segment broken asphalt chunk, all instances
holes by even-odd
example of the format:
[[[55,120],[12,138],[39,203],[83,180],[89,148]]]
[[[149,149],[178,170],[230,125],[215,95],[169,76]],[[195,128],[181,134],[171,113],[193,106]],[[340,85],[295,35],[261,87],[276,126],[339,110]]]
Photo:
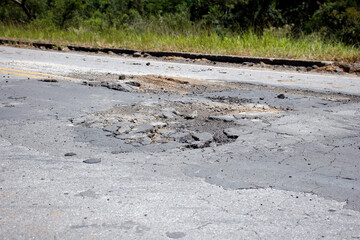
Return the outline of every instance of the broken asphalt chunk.
[[[198,113],[196,110],[190,114],[186,116],[185,115],[185,119],[194,119],[198,117]]]
[[[234,116],[232,115],[223,115],[219,116],[209,116],[209,119],[212,120],[220,120],[226,122],[232,122],[236,120]]]
[[[132,134],[143,133],[152,132],[154,128],[151,124],[147,123],[139,125],[135,127],[134,127],[130,133]]]
[[[88,159],[83,161],[83,163],[90,164],[94,164],[102,162],[101,161],[101,159],[99,158],[90,158]]]
[[[117,131],[119,128],[119,126],[115,125],[110,125],[112,126],[107,126],[103,128],[104,131],[111,132],[117,132]]]
[[[201,132],[203,133],[192,133],[191,135],[194,139],[194,140],[202,142],[209,142],[213,140],[213,135],[211,133],[205,132]]]
[[[135,85],[140,85],[135,82],[108,82],[106,83],[102,83],[101,86],[106,87],[109,89],[126,92],[130,92],[138,89],[138,86]]]
[[[224,131],[223,131],[225,135],[229,138],[234,139],[236,139],[242,134],[244,133],[238,129],[232,128],[227,128],[229,129],[224,129]]]
[[[130,81],[129,82],[125,82],[126,84],[134,87],[139,87],[142,85],[138,82]]]

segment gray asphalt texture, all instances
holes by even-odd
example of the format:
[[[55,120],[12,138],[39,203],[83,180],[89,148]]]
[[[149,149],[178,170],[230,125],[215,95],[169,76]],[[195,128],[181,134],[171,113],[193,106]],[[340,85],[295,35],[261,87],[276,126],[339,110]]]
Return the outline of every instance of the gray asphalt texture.
[[[352,75],[338,75],[268,71],[232,66],[218,67],[203,63],[194,64],[154,61],[148,59],[94,54],[64,53],[6,47],[0,48],[0,239],[7,239],[360,239],[360,78]],[[166,76],[154,78],[162,81],[160,85],[146,85],[145,81],[153,84],[155,80],[138,76],[148,74]],[[193,84],[177,77],[202,80]],[[178,85],[188,91],[181,95]],[[118,80],[121,74],[126,75],[125,79]]]

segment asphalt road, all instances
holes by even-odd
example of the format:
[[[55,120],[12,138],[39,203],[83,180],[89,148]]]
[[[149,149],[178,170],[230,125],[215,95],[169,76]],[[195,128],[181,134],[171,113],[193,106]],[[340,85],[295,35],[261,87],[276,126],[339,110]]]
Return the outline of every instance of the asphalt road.
[[[123,56],[34,50],[0,46],[0,239],[335,239],[360,239],[360,78],[355,75],[307,73],[246,68],[234,65],[216,65],[200,62],[173,62]]]

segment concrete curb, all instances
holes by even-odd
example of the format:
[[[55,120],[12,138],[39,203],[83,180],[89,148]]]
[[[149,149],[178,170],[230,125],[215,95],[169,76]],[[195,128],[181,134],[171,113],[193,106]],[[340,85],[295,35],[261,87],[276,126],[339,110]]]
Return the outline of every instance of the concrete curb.
[[[29,45],[33,46],[37,48],[43,48],[57,50],[61,51],[65,47],[73,51],[92,52],[99,52],[121,54],[132,54],[136,53],[147,54],[156,57],[168,57],[172,56],[177,57],[181,57],[191,59],[206,59],[212,61],[218,62],[235,63],[243,63],[247,62],[257,64],[262,63],[270,65],[285,65],[299,67],[311,67],[315,65],[319,67],[335,64],[335,62],[331,61],[323,61],[303,60],[289,59],[273,58],[253,57],[226,55],[201,54],[195,53],[178,52],[156,51],[142,51],[130,49],[112,48],[101,48],[81,46],[67,45],[60,45],[49,43],[34,42],[30,41],[26,41],[7,39],[0,39],[0,44],[22,44]]]

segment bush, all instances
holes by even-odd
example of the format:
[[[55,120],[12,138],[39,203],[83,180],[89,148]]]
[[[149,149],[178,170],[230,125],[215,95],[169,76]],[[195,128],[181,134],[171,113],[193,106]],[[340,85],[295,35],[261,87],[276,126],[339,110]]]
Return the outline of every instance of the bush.
[[[324,3],[318,11],[316,11],[308,26],[308,30],[312,32],[315,31],[319,31],[324,34],[328,37],[339,39],[346,43],[355,45],[360,46],[360,10],[358,5],[356,1],[344,0],[340,1],[331,1]]]

